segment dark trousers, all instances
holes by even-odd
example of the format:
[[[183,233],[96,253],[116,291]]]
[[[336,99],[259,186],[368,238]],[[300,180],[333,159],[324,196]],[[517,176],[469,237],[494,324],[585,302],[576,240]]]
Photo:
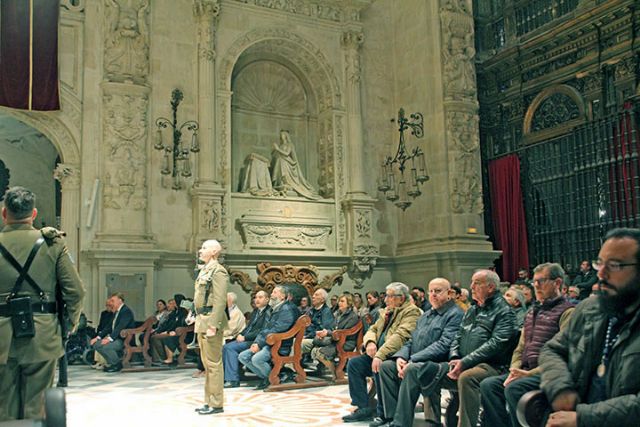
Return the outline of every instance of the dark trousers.
[[[482,425],[494,427],[519,427],[516,411],[519,400],[526,392],[540,388],[540,376],[536,375],[515,380],[509,383],[506,388],[502,386],[508,375],[506,374],[487,378],[480,383],[481,397],[482,405],[484,409]]]
[[[422,391],[418,375],[419,369],[422,363],[411,363],[405,368],[404,379],[399,378],[396,366],[396,362],[392,360],[388,360],[383,362],[380,374],[380,385],[379,394],[384,405],[384,418],[394,420],[394,424],[401,426],[411,427],[414,420],[415,407]],[[439,391],[435,391],[424,400],[424,408],[425,420],[436,425],[440,425],[440,395]]]
[[[224,381],[239,381],[239,363],[238,356],[243,351],[249,349],[251,343],[246,341],[238,342],[234,340],[227,343],[222,347],[223,353],[224,377]]]
[[[362,409],[369,407],[366,380],[367,377],[373,377],[376,390],[378,394],[378,398],[376,410],[378,416],[384,417],[383,402],[380,393],[380,376],[377,374],[374,375],[371,368],[372,362],[372,358],[365,354],[354,358],[350,359],[347,366],[347,371],[350,397],[352,401],[352,405]]]

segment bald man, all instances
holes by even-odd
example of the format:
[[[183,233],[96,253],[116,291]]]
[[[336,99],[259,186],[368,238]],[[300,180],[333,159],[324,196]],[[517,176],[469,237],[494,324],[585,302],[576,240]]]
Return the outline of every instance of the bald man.
[[[418,370],[425,361],[442,362],[447,361],[451,344],[459,328],[464,313],[457,305],[450,292],[451,286],[449,281],[443,278],[435,278],[428,284],[430,308],[418,319],[416,327],[411,336],[411,340],[406,342],[403,347],[390,358],[382,363],[381,376],[382,388],[381,392],[384,411],[384,417],[377,417],[370,425],[383,425],[392,421],[394,425],[411,426],[413,422],[414,414],[413,410],[421,393],[421,386],[418,377]],[[439,395],[429,399],[439,399]]]
[[[201,357],[205,370],[205,406],[195,409],[199,414],[204,415],[223,413],[223,385],[224,377],[222,357],[223,333],[228,324],[228,314],[225,310],[227,303],[227,291],[229,280],[227,270],[217,261],[222,249],[219,242],[215,240],[208,240],[203,243],[199,253],[200,260],[204,263],[195,282],[194,305],[196,313],[195,330],[199,344]]]

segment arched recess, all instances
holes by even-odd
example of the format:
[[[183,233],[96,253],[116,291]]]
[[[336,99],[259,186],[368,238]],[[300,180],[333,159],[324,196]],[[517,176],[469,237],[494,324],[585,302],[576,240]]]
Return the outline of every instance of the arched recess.
[[[584,100],[579,91],[568,85],[555,85],[541,91],[533,100],[528,108],[524,118],[523,127],[523,140],[526,144],[552,138],[570,132],[574,127],[583,123],[588,119]]]
[[[79,254],[78,241],[78,232],[80,225],[80,154],[79,146],[71,131],[55,113],[47,112],[22,111],[0,107],[1,112],[22,122],[34,128],[47,137],[59,153],[61,162],[54,172],[54,177],[60,182],[62,195],[61,208],[61,229],[67,233],[67,245],[73,256],[77,259]]]
[[[324,54],[310,42],[298,34],[279,28],[262,28],[250,32],[236,39],[221,57],[219,69],[219,77],[218,104],[221,115],[219,130],[220,152],[220,169],[223,175],[223,182],[230,188],[232,180],[230,163],[231,159],[231,87],[234,70],[244,53],[260,52],[263,58],[280,58],[281,63],[290,63],[294,72],[299,73],[302,81],[307,82],[312,91],[317,105],[318,119],[318,144],[319,182],[321,193],[325,198],[336,198],[341,192],[340,187],[344,181],[340,176],[343,172],[342,157],[342,95],[337,77]],[[257,57],[252,54],[247,57]]]

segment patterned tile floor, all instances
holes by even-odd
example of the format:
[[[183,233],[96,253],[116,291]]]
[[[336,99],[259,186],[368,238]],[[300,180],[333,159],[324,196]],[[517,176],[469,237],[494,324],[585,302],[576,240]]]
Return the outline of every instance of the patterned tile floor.
[[[368,422],[344,424],[340,418],[351,410],[347,385],[267,393],[244,387],[225,390],[225,413],[216,415],[202,416],[195,413],[194,409],[202,404],[204,379],[191,379],[192,370],[181,370],[135,373],[104,373],[85,366],[70,366],[69,385],[66,389],[67,395],[68,427],[102,426],[147,426],[158,422],[169,423],[178,422],[180,427],[231,426],[344,426],[367,426]],[[423,419],[421,414],[417,414],[417,419]]]

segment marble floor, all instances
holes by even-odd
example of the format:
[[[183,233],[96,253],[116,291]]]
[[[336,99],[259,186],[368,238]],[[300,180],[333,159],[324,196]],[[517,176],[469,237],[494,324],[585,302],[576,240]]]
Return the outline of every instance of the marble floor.
[[[94,370],[87,366],[71,366],[69,372],[69,385],[66,389],[67,397],[68,427],[100,426],[145,426],[160,423],[167,425],[177,422],[180,427],[229,426],[343,426],[367,426],[368,422],[343,424],[341,418],[352,410],[347,385],[341,385],[292,391],[267,393],[246,387],[225,390],[225,405],[223,414],[200,416],[193,410],[202,404],[204,380],[191,378],[192,370],[186,369],[136,373],[105,373]],[[422,413],[415,418],[422,420]]]

